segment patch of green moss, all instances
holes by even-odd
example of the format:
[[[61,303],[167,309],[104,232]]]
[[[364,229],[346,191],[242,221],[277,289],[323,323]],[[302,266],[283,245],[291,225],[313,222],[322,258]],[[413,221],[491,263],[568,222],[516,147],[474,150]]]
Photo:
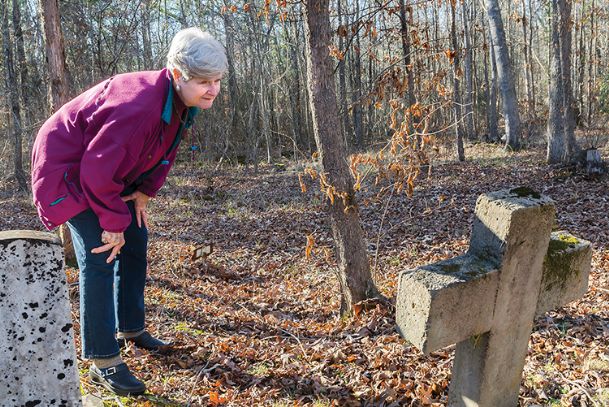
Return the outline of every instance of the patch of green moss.
[[[554,284],[560,284],[563,289],[567,279],[572,272],[571,267],[573,256],[578,255],[573,252],[566,252],[566,249],[573,248],[579,243],[578,239],[570,235],[560,233],[554,234],[550,240],[549,245],[548,252],[544,260],[545,273],[544,278],[546,282],[546,288],[550,290]]]
[[[198,329],[190,327],[187,322],[183,321],[179,321],[176,325],[174,329],[179,332],[183,332],[189,334],[193,336],[197,336],[204,335],[205,331]]]
[[[541,198],[541,195],[537,192],[527,187],[519,187],[511,190],[510,189],[510,194],[515,195],[519,197],[531,197],[537,199]]]
[[[579,239],[571,235],[563,233],[558,233],[557,236],[560,241],[572,245],[578,244],[579,243]]]
[[[561,253],[555,253],[553,254],[548,254],[545,259],[544,267],[546,268],[547,272],[544,278],[550,285],[545,288],[551,288],[555,283],[559,283],[563,288],[570,271],[570,266],[569,257]]]
[[[270,370],[270,366],[263,362],[252,365],[247,371],[247,373],[257,377],[264,377],[268,375]]]

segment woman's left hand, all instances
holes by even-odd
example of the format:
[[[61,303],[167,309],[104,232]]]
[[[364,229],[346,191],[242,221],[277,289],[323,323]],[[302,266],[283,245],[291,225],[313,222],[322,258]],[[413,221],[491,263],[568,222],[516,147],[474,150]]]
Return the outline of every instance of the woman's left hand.
[[[125,202],[132,200],[134,201],[135,212],[137,224],[140,229],[143,221],[144,226],[148,229],[148,216],[146,210],[147,204],[150,198],[150,197],[140,191],[136,191],[129,195],[122,197],[122,200]]]

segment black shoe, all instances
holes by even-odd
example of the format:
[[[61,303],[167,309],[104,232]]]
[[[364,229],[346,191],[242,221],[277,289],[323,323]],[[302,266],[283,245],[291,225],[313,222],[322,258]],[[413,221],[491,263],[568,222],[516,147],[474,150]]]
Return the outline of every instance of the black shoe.
[[[145,384],[136,378],[129,370],[129,369],[125,363],[122,363],[116,366],[102,369],[97,368],[95,365],[90,366],[89,375],[94,383],[100,384],[109,390],[121,396],[137,395],[145,393],[146,388]]]
[[[126,342],[133,343],[137,347],[145,349],[152,351],[163,351],[169,349],[173,343],[163,341],[152,336],[148,331],[144,331],[144,332],[137,336],[132,338],[118,338],[117,341],[121,349],[126,345]]]

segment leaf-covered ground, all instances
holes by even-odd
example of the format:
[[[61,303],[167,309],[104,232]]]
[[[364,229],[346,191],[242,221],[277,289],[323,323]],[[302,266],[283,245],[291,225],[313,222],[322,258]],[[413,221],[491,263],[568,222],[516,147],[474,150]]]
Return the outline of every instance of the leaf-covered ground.
[[[119,398],[91,384],[86,375],[89,362],[80,361],[82,391],[109,405],[151,406],[214,405],[247,406],[409,406],[446,404],[453,347],[424,356],[396,334],[393,305],[371,303],[353,319],[339,319],[338,285],[328,251],[332,244],[320,193],[311,180],[306,195],[300,192],[296,166],[263,167],[257,176],[240,168],[225,168],[208,177],[214,170],[187,162],[179,164],[151,208],[147,318],[150,332],[175,341],[175,350],[160,355],[129,348],[123,357],[148,387],[147,395],[136,398]],[[594,251],[589,291],[584,298],[536,319],[520,391],[520,405],[583,406],[609,406],[609,177],[593,178],[543,164],[543,151],[505,153],[496,145],[480,145],[467,148],[467,157],[478,157],[462,163],[438,160],[429,179],[419,180],[413,199],[402,195],[374,199],[379,188],[371,186],[361,194],[361,213],[368,239],[370,258],[380,290],[394,302],[399,271],[462,254],[467,249],[476,198],[481,193],[525,184],[555,199],[557,210],[557,226],[593,243]],[[9,195],[10,185],[4,184],[0,190],[0,230],[24,228],[41,229],[28,197]],[[205,260],[191,260],[191,248],[212,242],[215,252]],[[306,235],[314,234],[317,247],[311,259],[304,258]],[[78,285],[70,286],[74,319],[78,321]],[[77,271],[68,267],[68,279],[75,283]]]

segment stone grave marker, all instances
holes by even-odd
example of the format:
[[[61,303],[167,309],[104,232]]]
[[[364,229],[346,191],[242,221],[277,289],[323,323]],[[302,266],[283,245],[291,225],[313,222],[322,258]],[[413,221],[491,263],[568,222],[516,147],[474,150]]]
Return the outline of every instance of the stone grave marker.
[[[0,231],[0,333],[0,405],[5,406],[72,406],[81,405],[75,346],[66,278],[63,268],[63,250],[59,239],[55,234],[33,231]]]
[[[564,232],[551,233],[555,212],[554,205],[550,199],[525,188],[518,188],[481,195],[478,199],[469,250],[465,255],[400,273],[396,305],[396,320],[400,334],[426,354],[455,343],[456,349],[448,400],[448,406],[514,407],[518,405],[518,397],[528,344],[535,316],[583,296],[587,289],[591,260],[591,244]]]

